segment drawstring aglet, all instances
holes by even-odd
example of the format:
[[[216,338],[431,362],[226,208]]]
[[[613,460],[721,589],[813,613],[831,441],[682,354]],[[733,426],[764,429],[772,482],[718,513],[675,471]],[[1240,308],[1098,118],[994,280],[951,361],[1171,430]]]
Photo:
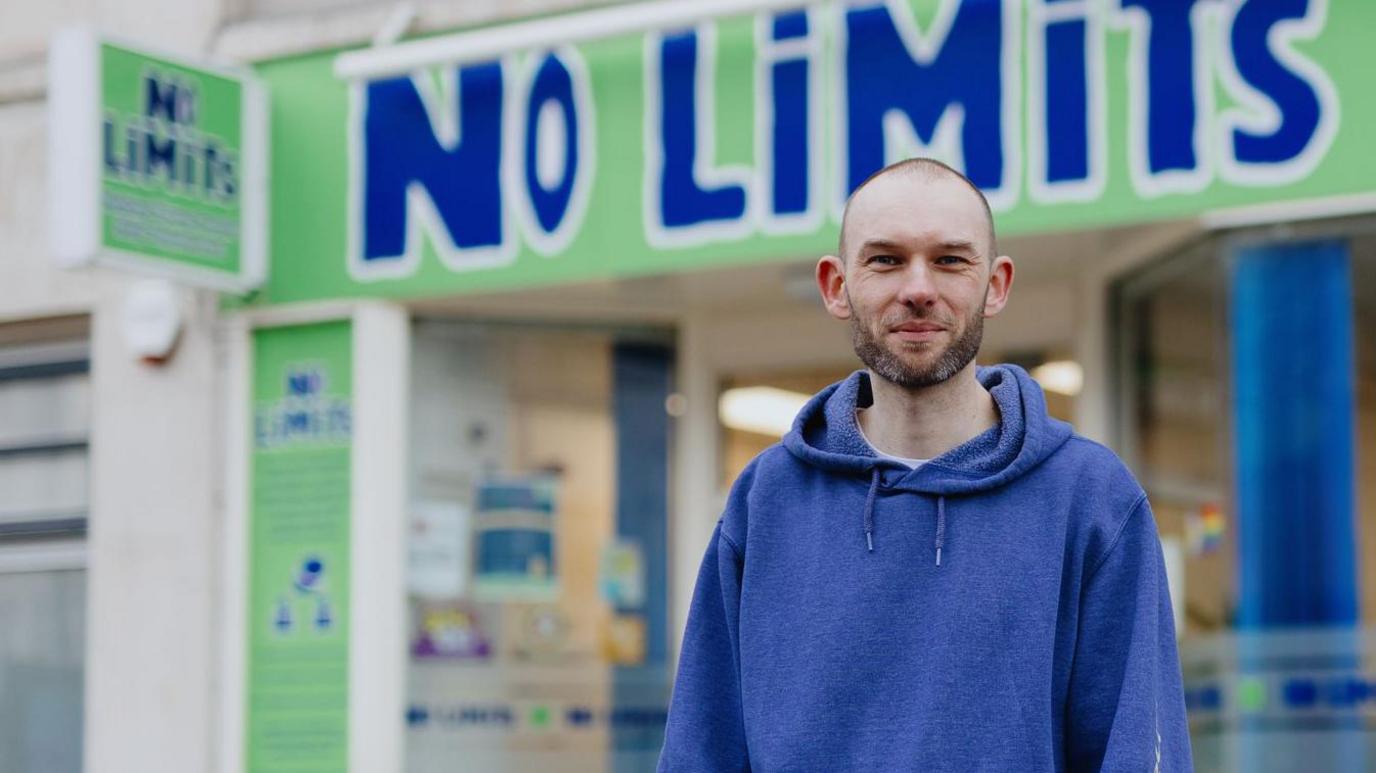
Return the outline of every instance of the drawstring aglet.
[[[868,552],[873,552],[872,533],[868,531],[866,533],[866,537],[868,549]]]
[[[936,566],[940,567],[941,563],[941,550],[942,550],[939,546],[936,550]]]

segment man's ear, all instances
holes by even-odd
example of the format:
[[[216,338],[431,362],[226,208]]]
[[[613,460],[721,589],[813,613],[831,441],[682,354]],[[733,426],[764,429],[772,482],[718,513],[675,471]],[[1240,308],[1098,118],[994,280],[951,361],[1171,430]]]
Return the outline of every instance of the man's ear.
[[[1009,298],[1014,277],[1014,262],[1009,256],[998,256],[993,262],[989,281],[986,290],[986,295],[984,315],[987,318],[995,316],[1003,309]]]
[[[852,314],[845,288],[845,264],[838,256],[826,255],[819,260],[816,267],[816,280],[826,310],[837,319],[849,319]]]

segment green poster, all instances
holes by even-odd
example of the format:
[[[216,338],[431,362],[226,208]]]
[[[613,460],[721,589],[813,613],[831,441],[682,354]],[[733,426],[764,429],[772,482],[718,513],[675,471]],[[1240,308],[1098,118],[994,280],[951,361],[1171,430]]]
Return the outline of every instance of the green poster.
[[[52,48],[51,167],[54,215],[51,223],[53,251],[61,263],[74,264],[96,261],[218,289],[241,291],[255,287],[263,279],[266,232],[265,172],[267,147],[266,100],[256,79],[247,71],[152,54],[134,46],[109,41],[84,30],[68,30],[55,37]]]
[[[254,334],[253,427],[249,553],[249,616],[246,765],[251,773],[345,771],[347,756],[350,568],[350,478],[352,415],[351,329],[348,321],[258,330]]]

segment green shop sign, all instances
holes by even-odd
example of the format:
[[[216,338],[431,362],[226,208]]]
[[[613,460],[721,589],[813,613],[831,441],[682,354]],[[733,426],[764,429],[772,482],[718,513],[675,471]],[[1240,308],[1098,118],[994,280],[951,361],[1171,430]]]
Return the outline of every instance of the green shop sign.
[[[343,771],[347,769],[351,566],[352,335],[349,321],[257,330],[253,339],[253,412],[250,504],[246,769],[255,773]]]
[[[847,192],[886,162],[921,152],[951,160],[988,193],[1004,235],[1069,230],[1195,216],[1206,210],[1373,193],[1376,159],[1361,130],[1376,125],[1376,93],[1367,80],[1376,6],[1336,0],[892,0],[881,3],[834,3],[505,55],[491,61],[449,65],[483,32],[404,43],[392,49],[319,55],[265,64],[259,69],[274,99],[272,277],[256,302],[275,303],[353,296],[414,297],[484,291],[811,256],[833,249]],[[435,52],[435,64],[405,73],[345,66],[417,48]]]
[[[50,232],[55,257],[66,266],[98,262],[228,291],[245,291],[260,284],[264,276],[267,233],[265,192],[267,115],[265,97],[257,81],[246,72],[178,61],[101,39],[87,30],[68,30],[53,38],[50,66]]]

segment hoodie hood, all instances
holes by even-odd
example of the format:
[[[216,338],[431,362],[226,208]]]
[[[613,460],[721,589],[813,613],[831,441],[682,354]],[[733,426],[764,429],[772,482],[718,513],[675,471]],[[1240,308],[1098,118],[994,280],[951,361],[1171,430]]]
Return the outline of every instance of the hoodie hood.
[[[869,374],[863,368],[818,392],[800,411],[782,444],[800,461],[835,474],[870,479],[863,518],[868,548],[873,551],[873,502],[880,491],[896,490],[935,496],[937,520],[937,564],[940,560],[948,497],[972,495],[1007,484],[1035,467],[1065,443],[1073,433],[1069,424],[1047,416],[1043,391],[1024,369],[1015,365],[977,366],[976,379],[992,395],[1001,417],[998,424],[976,437],[911,470],[897,462],[878,457],[862,435],[855,418],[855,410],[873,404]]]

